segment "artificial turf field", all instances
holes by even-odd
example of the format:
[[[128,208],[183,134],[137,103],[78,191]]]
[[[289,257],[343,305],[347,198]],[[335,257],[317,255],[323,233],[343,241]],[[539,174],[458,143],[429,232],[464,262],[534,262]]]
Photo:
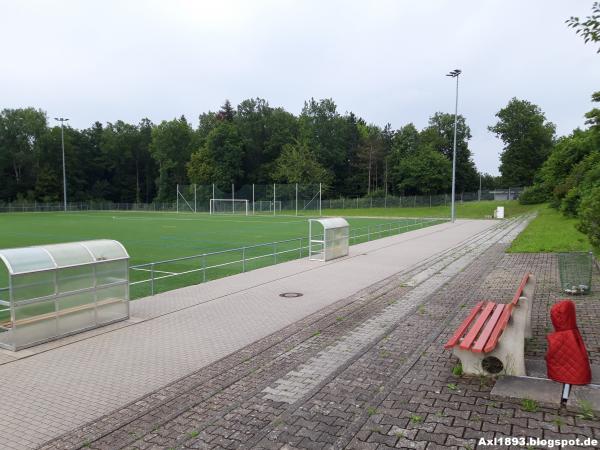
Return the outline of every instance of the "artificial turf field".
[[[130,265],[136,265],[265,243],[303,237],[305,247],[308,234],[308,217],[258,215],[254,216],[237,215],[233,216],[184,213],[111,212],[77,212],[9,213],[0,215],[0,248],[8,248],[106,238],[121,241],[131,256]],[[244,269],[248,270],[299,257],[300,253],[292,250],[300,247],[299,240],[274,246],[253,247],[242,251],[225,253],[154,266],[156,280],[154,288],[155,293],[228,275],[242,271],[241,264],[228,264],[205,271],[174,277],[166,275],[199,269],[203,265],[211,267],[248,257]],[[408,219],[347,217],[352,231],[369,226],[372,231],[372,238],[387,236],[385,224],[409,225],[415,221]],[[132,286],[132,298],[151,294],[149,283]],[[150,278],[150,267],[130,272],[131,282]],[[2,272],[0,286],[5,286],[6,274]],[[275,251],[281,252],[276,258],[265,257]],[[363,242],[365,238],[351,243]]]

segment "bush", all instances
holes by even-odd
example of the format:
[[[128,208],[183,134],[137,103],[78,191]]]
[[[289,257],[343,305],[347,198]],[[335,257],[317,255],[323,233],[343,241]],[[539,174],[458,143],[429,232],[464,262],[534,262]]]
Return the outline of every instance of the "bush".
[[[566,216],[575,217],[578,213],[579,205],[581,197],[586,195],[587,192],[600,184],[600,152],[594,151],[573,167],[571,172],[560,186],[567,189],[560,202],[560,209]]]
[[[380,189],[372,190],[365,196],[368,198],[384,198],[386,195],[385,189],[381,188]]]
[[[578,212],[580,204],[580,193],[579,188],[575,187],[570,189],[567,193],[563,198],[560,206],[560,210],[565,216],[570,217],[575,217]]]
[[[586,193],[581,200],[579,211],[580,224],[578,226],[579,230],[587,234],[591,242],[596,248],[600,249],[600,185],[586,192]]]
[[[519,203],[523,205],[543,203],[547,201],[549,196],[547,190],[543,186],[538,184],[539,185],[534,185],[525,189],[523,193],[519,197]]]

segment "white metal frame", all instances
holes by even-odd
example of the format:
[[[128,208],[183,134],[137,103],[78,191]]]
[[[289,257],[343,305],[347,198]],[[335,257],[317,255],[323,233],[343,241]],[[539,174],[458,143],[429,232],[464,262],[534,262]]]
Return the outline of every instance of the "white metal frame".
[[[0,300],[0,305],[5,307],[3,311],[10,309],[10,323],[8,327],[0,326],[4,330],[3,337],[0,341],[0,347],[14,351],[98,327],[129,318],[129,256],[125,248],[120,242],[111,240],[96,240],[44,246],[36,246],[47,256],[51,266],[23,271],[15,269],[10,260],[4,253],[9,251],[13,253],[22,249],[0,250],[0,260],[5,266],[9,276],[8,281],[9,285],[7,289],[1,289],[8,292],[8,300]],[[29,342],[18,344],[13,334],[21,327],[16,317],[16,309],[32,305],[45,303],[54,302],[55,333],[50,334],[43,338],[35,338]],[[83,326],[69,331],[60,331],[58,321],[62,312],[69,311],[60,309],[58,302],[62,299],[83,294],[90,295],[89,305],[92,305],[94,313],[94,320]],[[14,280],[35,273],[53,273],[53,293],[46,295],[26,299],[14,300]],[[113,320],[101,321],[98,317],[98,307],[103,303],[98,300],[98,291],[125,285],[125,298],[121,299],[125,305],[125,313]],[[64,291],[59,290],[58,275],[60,271],[69,270],[87,266],[92,267],[94,282],[92,286]],[[81,248],[90,255],[91,261],[67,264],[58,263],[49,250],[60,245]],[[99,266],[125,260],[127,265],[124,279],[98,285],[97,272]],[[89,244],[105,242],[116,244],[122,249],[124,256],[105,258],[94,251]],[[26,250],[34,247],[22,248]]]
[[[257,200],[253,206],[253,210],[256,213],[265,213],[282,212],[282,201],[276,200]],[[268,209],[263,209],[263,205],[268,204]]]
[[[180,184],[177,184],[176,189],[176,212],[181,212],[180,199],[183,200],[182,206],[186,206],[192,212],[197,212],[196,184],[193,184],[194,193],[193,206],[190,204],[179,188]]]
[[[350,235],[348,222],[342,218],[324,218],[320,219],[309,219],[309,260],[321,261],[325,261],[345,256],[349,254]],[[323,232],[320,239],[316,239],[313,235],[313,223],[319,223],[323,228]],[[339,232],[342,232],[341,236],[332,238],[328,236],[331,233]],[[321,251],[314,251],[314,246],[320,247]]]
[[[308,252],[309,244],[304,237],[286,240],[259,244],[231,249],[199,254],[191,256],[130,266],[131,272],[140,272],[148,274],[147,278],[131,282],[130,286],[149,286],[149,294],[154,295],[157,291],[157,284],[160,280],[175,277],[183,276],[193,273],[201,273],[199,278],[200,282],[208,281],[207,272],[213,269],[225,267],[238,267],[242,273],[252,269],[248,269],[248,262],[261,259],[266,259],[278,264],[278,255],[297,253],[298,257],[302,258]],[[432,225],[449,221],[449,219],[414,219],[408,221],[392,222],[372,225],[364,227],[350,229],[350,243],[355,244],[398,234]],[[231,260],[218,262],[217,264],[207,264],[207,258],[216,255],[231,255]],[[177,264],[184,261],[192,262],[196,267],[192,269],[181,271],[178,267],[170,268],[169,263]],[[251,249],[261,248],[270,247],[273,251],[257,256],[250,256]],[[184,283],[176,287],[184,287]],[[298,244],[290,248],[290,247],[294,243]]]
[[[211,215],[216,214],[236,214],[235,205],[237,203],[243,203],[245,206],[244,214],[249,215],[248,204],[249,203],[247,199],[237,199],[233,198],[225,199],[220,199],[210,198],[209,210]],[[227,202],[231,203],[231,212],[219,211],[215,211],[214,204],[215,201],[223,202],[227,203]]]

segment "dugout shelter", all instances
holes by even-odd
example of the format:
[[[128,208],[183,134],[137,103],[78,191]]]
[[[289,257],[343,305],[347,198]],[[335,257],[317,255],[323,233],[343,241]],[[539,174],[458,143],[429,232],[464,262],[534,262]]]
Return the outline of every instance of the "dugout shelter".
[[[8,287],[0,289],[0,347],[15,351],[54,339],[129,318],[129,256],[122,244],[113,240],[93,240],[88,241],[0,250],[0,259],[6,267]]]
[[[348,255],[349,251],[349,224],[344,218],[324,218],[320,219],[309,219],[309,260],[326,261]]]

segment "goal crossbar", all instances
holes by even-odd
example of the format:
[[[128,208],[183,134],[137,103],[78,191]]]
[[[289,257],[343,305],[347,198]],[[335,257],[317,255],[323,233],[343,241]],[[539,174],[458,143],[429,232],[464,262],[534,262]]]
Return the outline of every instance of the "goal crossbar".
[[[210,198],[210,214],[241,214],[248,215],[248,199],[220,199]]]

